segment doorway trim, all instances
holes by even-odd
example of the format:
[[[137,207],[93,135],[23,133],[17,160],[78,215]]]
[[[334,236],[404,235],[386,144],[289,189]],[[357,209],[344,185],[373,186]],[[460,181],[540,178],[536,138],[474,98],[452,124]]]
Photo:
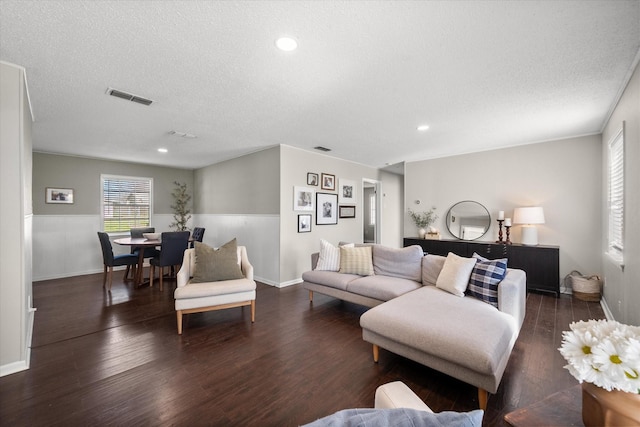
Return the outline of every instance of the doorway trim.
[[[371,179],[363,178],[362,181],[362,193],[363,208],[369,205],[364,202],[365,192],[365,188],[373,187],[376,196],[375,199],[375,212],[374,237],[374,243],[379,244],[380,242],[381,220],[381,204],[380,197],[381,191],[380,189],[381,185],[380,181]],[[364,228],[364,211],[363,216],[362,232],[363,242],[365,241]]]

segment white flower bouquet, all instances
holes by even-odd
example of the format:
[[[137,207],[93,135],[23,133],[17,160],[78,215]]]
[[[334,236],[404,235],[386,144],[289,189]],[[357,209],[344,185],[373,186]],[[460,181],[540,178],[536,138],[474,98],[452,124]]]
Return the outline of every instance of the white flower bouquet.
[[[562,344],[559,350],[562,355],[569,363],[565,368],[581,383],[585,381],[609,391],[614,389],[626,392],[640,394],[640,327],[626,325],[615,321],[597,320],[573,322],[570,326],[571,331],[564,331]]]

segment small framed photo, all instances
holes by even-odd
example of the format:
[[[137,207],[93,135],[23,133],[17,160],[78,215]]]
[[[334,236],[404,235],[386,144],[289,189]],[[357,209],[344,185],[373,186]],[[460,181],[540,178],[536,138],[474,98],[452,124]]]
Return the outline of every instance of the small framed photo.
[[[298,215],[298,233],[306,233],[311,231],[311,227],[312,215],[310,214],[302,214]]]
[[[298,186],[294,186],[293,211],[313,211],[313,202],[314,194],[315,190],[307,187]]]
[[[318,174],[316,173],[309,173],[311,172],[307,173],[307,185],[314,186],[318,186]]]
[[[338,195],[339,193],[339,203],[343,204],[355,204],[357,199],[356,198],[356,185],[355,181],[343,179],[340,179],[339,182]]]
[[[339,209],[339,218],[355,218],[356,207],[354,206],[340,206]]]
[[[47,187],[46,190],[45,202],[52,204],[74,204],[74,190],[67,188],[55,188]]]
[[[322,225],[337,224],[338,220],[338,194],[320,193],[316,193],[316,225]]]
[[[326,190],[334,191],[335,189],[335,175],[323,173],[321,175],[321,189]]]

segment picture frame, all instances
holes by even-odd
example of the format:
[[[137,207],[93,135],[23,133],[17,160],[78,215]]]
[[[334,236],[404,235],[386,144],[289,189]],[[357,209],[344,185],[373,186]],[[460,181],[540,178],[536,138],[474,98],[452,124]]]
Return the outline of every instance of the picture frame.
[[[339,182],[338,192],[339,196],[339,204],[356,204],[357,196],[357,191],[356,182],[351,180],[344,179],[340,179]]]
[[[356,216],[356,206],[339,206],[339,218],[355,218]]]
[[[334,191],[336,183],[335,182],[335,175],[331,174],[323,173],[321,175],[321,189],[326,190]]]
[[[70,188],[61,188],[47,187],[45,193],[45,202],[48,204],[74,204],[74,190]]]
[[[307,185],[316,186],[318,186],[318,174],[309,172],[308,174],[307,172]]]
[[[294,186],[293,205],[293,211],[313,211],[314,207],[313,203],[315,190],[311,188],[307,187],[299,186]]]
[[[311,232],[312,215],[310,214],[299,214],[298,217],[298,225],[297,229],[298,233],[304,233]]]
[[[332,225],[338,223],[338,194],[322,193],[318,192],[316,195],[316,225]]]

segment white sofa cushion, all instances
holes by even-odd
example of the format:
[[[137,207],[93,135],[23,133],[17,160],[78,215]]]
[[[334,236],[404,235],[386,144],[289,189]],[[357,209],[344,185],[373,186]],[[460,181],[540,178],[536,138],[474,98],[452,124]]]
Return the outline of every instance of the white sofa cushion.
[[[437,287],[459,297],[464,297],[464,293],[469,283],[471,273],[476,262],[476,258],[467,258],[461,257],[449,251],[445,262],[436,282]]]

